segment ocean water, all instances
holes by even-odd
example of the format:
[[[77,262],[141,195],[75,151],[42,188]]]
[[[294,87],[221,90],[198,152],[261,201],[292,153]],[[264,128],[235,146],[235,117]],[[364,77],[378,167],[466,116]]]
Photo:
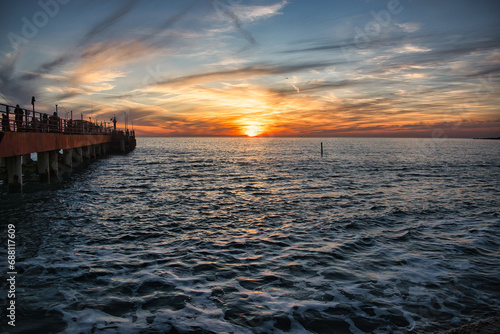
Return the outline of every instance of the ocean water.
[[[27,185],[25,194],[0,194],[2,272],[7,273],[7,223],[16,225],[16,328],[9,327],[3,306],[0,329],[12,333],[430,333],[500,313],[500,141],[455,139],[225,138],[139,138],[136,150],[125,156],[112,156],[95,162],[62,182],[51,186]],[[7,283],[2,279],[1,299],[6,301]],[[320,157],[320,141],[324,146],[324,156]]]

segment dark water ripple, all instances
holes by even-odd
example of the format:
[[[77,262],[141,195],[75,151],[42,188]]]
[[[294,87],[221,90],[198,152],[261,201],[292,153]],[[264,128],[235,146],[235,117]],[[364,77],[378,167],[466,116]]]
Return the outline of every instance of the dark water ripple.
[[[1,194],[2,226],[12,222],[18,227],[19,332],[110,333],[343,333],[430,332],[500,312],[500,215],[500,147],[494,141],[385,139],[168,139],[140,139],[137,150],[125,157],[112,157],[92,164],[87,170],[75,173],[70,180],[49,189],[18,195]],[[318,157],[319,140],[324,142],[326,156]]]

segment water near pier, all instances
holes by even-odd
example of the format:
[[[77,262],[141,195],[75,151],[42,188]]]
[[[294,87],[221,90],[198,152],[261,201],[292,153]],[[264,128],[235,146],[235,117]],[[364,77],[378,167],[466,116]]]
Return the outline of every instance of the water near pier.
[[[20,332],[115,333],[346,333],[427,332],[451,327],[500,312],[500,146],[498,141],[410,139],[154,138],[139,140],[137,149],[126,156],[113,156],[94,163],[88,169],[73,174],[71,180],[47,189],[20,194],[1,194],[1,245],[6,245],[7,223],[15,224],[17,249],[17,328]],[[2,309],[1,329],[10,329]],[[4,266],[7,258],[6,246],[2,248]],[[7,289],[4,282],[1,290],[3,300]],[[320,157],[320,141],[324,146],[324,156]]]

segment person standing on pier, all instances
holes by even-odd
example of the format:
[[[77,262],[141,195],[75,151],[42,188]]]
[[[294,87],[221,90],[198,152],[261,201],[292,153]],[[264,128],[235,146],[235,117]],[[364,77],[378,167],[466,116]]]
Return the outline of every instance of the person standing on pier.
[[[15,121],[16,131],[21,131],[23,120],[23,111],[20,107],[18,103],[14,111],[15,117]]]
[[[9,115],[9,111],[7,106],[7,110],[5,114],[2,114],[2,130],[3,132],[7,132],[11,131],[10,126]]]
[[[42,126],[42,131],[45,132],[49,132],[49,122],[48,115],[44,113],[43,115]]]
[[[55,111],[52,116],[49,117],[49,132],[58,132],[58,123],[59,123],[57,114]]]
[[[115,115],[114,114],[113,118],[109,119],[113,122],[113,133],[116,133],[116,126],[117,120]]]
[[[23,131],[29,131],[29,112],[30,114],[29,110],[26,109],[25,112],[25,121],[24,126],[25,130]]]

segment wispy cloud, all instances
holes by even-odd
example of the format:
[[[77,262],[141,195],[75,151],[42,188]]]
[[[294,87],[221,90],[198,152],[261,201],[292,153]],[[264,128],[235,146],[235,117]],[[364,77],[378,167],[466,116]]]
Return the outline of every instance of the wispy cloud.
[[[15,66],[22,54],[20,53],[8,53],[5,58],[0,60],[0,85],[2,88],[0,96],[9,104],[13,104],[9,99],[14,99],[18,96],[25,94],[30,95],[31,84],[27,83],[25,84],[15,79]]]
[[[242,67],[233,69],[216,71],[190,75],[158,82],[153,85],[157,86],[182,85],[192,85],[202,83],[224,80],[247,79],[261,76],[272,75],[281,75],[316,69],[322,69],[337,64],[337,62],[314,62],[310,63],[302,63],[283,65],[273,65],[261,64]]]
[[[242,22],[251,22],[263,19],[266,19],[274,16],[284,14],[280,11],[288,4],[288,1],[284,0],[279,2],[272,5],[247,5],[241,4],[233,6],[233,11],[236,16],[239,17]]]
[[[409,44],[406,44],[400,47],[396,47],[396,48],[392,50],[392,52],[399,53],[415,53],[428,52],[433,50],[427,47]]]
[[[98,23],[91,28],[83,38],[81,44],[85,44],[114,25],[127,14],[131,11],[138,1],[139,0],[127,0],[120,5],[115,11]]]
[[[236,4],[229,5],[223,3],[219,3],[219,1],[214,1],[216,12],[226,17],[232,24],[242,37],[248,41],[251,46],[256,46],[258,43],[252,34],[248,30],[243,27],[243,24],[270,18],[276,15],[282,14],[280,11],[289,3],[285,0],[284,0],[272,5],[258,5]]]
[[[162,36],[163,43],[159,43],[157,37],[181,19],[193,5],[191,4],[173,15],[149,33],[142,37],[131,39],[114,39],[97,42],[91,42],[100,34],[109,29],[133,9],[138,0],[130,0],[120,6],[110,15],[92,27],[85,35],[75,49],[63,52],[54,59],[44,63],[35,70],[24,74],[20,77],[13,79],[22,82],[32,81],[38,78],[44,78],[53,79],[57,78],[59,89],[49,88],[49,92],[61,92],[55,99],[64,100],[79,95],[112,90],[115,86],[109,83],[119,78],[123,78],[126,73],[118,69],[137,60],[144,61],[164,48],[168,41]]]
[[[232,22],[237,31],[252,45],[256,45],[257,43],[255,39],[252,35],[252,34],[242,27],[242,24],[240,19],[234,12],[229,9],[225,8],[223,12],[225,16],[227,16]]]
[[[399,23],[395,22],[396,26],[400,28],[404,31],[408,33],[412,33],[416,32],[421,29],[421,25],[420,23],[412,22]]]

